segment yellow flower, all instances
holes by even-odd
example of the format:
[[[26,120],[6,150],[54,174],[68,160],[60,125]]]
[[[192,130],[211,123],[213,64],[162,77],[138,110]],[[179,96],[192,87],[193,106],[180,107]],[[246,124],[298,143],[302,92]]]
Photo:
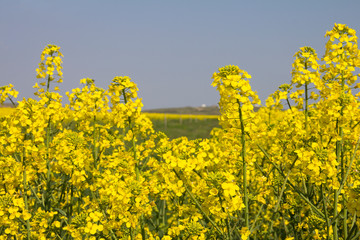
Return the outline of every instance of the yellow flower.
[[[59,221],[55,221],[52,223],[56,226],[54,227],[60,228],[61,224]]]
[[[26,212],[25,212],[21,215],[23,215],[23,218],[25,221],[30,219],[32,216],[30,213]]]
[[[216,196],[218,194],[218,190],[215,188],[213,188],[209,191],[210,195],[212,195]]]
[[[242,227],[242,229],[240,231],[241,235],[241,239],[243,240],[247,240],[249,237],[251,232],[249,231],[247,227]]]

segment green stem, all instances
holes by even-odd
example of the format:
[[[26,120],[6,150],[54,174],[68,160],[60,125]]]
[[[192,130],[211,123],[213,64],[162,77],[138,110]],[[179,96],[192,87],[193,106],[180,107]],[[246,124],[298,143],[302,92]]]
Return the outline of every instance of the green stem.
[[[350,230],[350,232],[346,240],[348,240],[352,235],[355,230],[356,226],[356,219],[357,221],[356,211],[353,215],[353,218]]]
[[[255,218],[253,223],[252,224],[251,228],[250,229],[251,234],[255,228],[255,227],[257,220],[259,217],[262,211],[265,204],[262,204],[258,212],[258,213]]]
[[[241,131],[241,141],[242,149],[241,154],[243,166],[243,187],[244,195],[245,215],[245,224],[247,228],[248,230],[249,228],[249,211],[248,194],[247,187],[248,189],[247,182],[247,166],[245,157],[246,155],[246,144],[245,137],[244,122],[242,113],[241,104],[239,100],[237,100],[237,102],[239,105],[239,112]]]
[[[340,194],[342,189],[343,189],[344,186],[349,174],[354,160],[360,143],[360,137],[359,137],[357,142],[355,146],[354,152],[350,160],[350,162],[345,174],[343,178],[340,186],[338,190],[338,194]]]
[[[166,201],[164,198],[162,206],[162,223],[164,227],[166,223]]]
[[[307,133],[308,119],[308,83],[305,83],[305,130]]]
[[[51,166],[50,161],[51,163],[50,156],[50,149],[49,144],[50,146],[50,141],[51,135],[50,137],[51,129],[51,117],[49,117],[47,129],[46,134],[46,143],[47,159],[46,163],[47,169],[46,180],[45,205],[45,211],[46,211],[50,210],[51,206]]]
[[[353,240],[358,240],[360,236],[360,231],[358,232],[357,233],[353,238],[350,239]]]
[[[231,230],[229,218],[229,214],[228,217],[226,219],[226,223],[228,231],[228,239],[231,240],[232,240]]]
[[[292,108],[289,101],[288,96],[286,99],[289,109],[292,110]]]
[[[354,152],[350,160],[349,166],[348,166],[346,171],[343,176],[341,184],[337,192],[337,195],[340,195],[343,188],[345,184],[349,174],[354,160],[356,155],[357,150],[359,146],[360,141],[360,137],[357,142],[355,147]],[[344,232],[344,238],[346,239],[348,235],[347,218],[347,209],[344,209],[344,218],[343,222]],[[345,196],[343,196],[343,204],[345,204],[346,200],[345,201]]]
[[[229,218],[230,220],[229,214],[226,215],[228,215],[226,219],[225,218],[227,229],[228,235],[228,239],[230,240],[232,239],[231,235],[232,231],[230,225],[230,223]],[[219,193],[217,195],[219,199],[222,211],[224,212],[222,213],[226,213],[226,212],[223,206],[223,201]]]
[[[96,116],[96,103],[95,105],[95,110],[93,120],[93,149],[94,165],[96,170],[97,168],[98,151],[98,148],[96,146],[97,139],[96,134],[96,121],[97,123]]]
[[[51,115],[48,120],[48,123],[46,131],[46,149],[47,155],[46,164],[47,168],[46,183],[45,202],[44,204],[45,206],[45,211],[46,211],[50,210],[51,206],[51,202],[50,198],[51,194],[51,175],[50,156],[50,149],[49,144],[50,146],[51,130]],[[50,85],[50,76],[48,76],[47,79],[47,86],[46,93],[50,92],[49,91]],[[48,101],[46,107],[48,107],[51,101],[50,97]]]
[[[46,92],[49,92],[50,86],[50,76],[48,76],[47,79],[47,87]]]
[[[28,189],[27,184],[26,167],[24,154],[24,150],[21,157],[22,161],[23,167],[23,196],[25,205],[25,209],[28,211],[29,209],[27,195],[27,191]],[[29,219],[26,220],[27,235],[27,239],[30,240],[31,238],[31,232]]]
[[[14,107],[16,107],[17,106],[15,102],[14,102],[10,96],[9,94],[8,96],[9,101],[10,100]]]
[[[283,193],[284,193],[286,185],[287,182],[293,166],[294,166],[294,165],[298,158],[295,158],[295,159],[292,164],[287,174],[283,183],[281,191],[276,205],[274,211],[274,215],[272,216],[275,216],[276,212],[277,214],[278,208],[279,208]],[[271,220],[270,231],[272,231],[273,227],[274,219]]]
[[[341,121],[340,123],[338,118],[337,123],[338,133],[341,139],[336,142],[336,158],[338,163],[340,163],[341,178],[341,182],[344,183],[344,178],[345,174],[344,167],[343,143],[343,138],[344,136],[342,123]],[[340,115],[342,118],[343,114],[344,102],[343,103],[344,92],[345,82],[343,78],[341,78],[341,86],[340,105],[341,109],[340,110]],[[338,212],[337,208],[339,195],[342,193],[334,189],[334,216],[337,216]],[[334,224],[334,232],[333,234],[334,240],[338,240],[338,222],[339,222],[338,218],[336,218]],[[344,221],[346,221],[345,216],[344,217]]]
[[[322,183],[321,188],[321,192],[323,200],[323,204],[326,221],[327,229],[327,239],[329,239],[330,231],[330,225],[331,227],[328,215],[327,208],[326,198],[324,193],[324,189],[323,189],[324,187]]]

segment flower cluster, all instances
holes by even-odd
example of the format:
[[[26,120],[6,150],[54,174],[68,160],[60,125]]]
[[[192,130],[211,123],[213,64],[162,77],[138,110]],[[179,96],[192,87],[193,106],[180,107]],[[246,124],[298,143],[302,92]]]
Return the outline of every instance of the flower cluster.
[[[220,123],[223,127],[239,125],[240,116],[239,115],[239,107],[245,112],[249,113],[254,109],[253,104],[260,104],[260,100],[255,92],[251,90],[251,87],[248,79],[252,77],[245,71],[240,69],[236,66],[229,65],[219,69],[219,73],[214,73],[213,76],[214,82],[213,80],[212,86],[216,86],[220,94],[220,100],[219,105],[221,114]],[[252,98],[252,101],[249,99]]]
[[[12,97],[16,98],[18,94],[18,92],[12,87],[15,87],[11,84],[8,85],[0,87],[0,104],[4,103],[6,99],[8,99],[14,104]]]

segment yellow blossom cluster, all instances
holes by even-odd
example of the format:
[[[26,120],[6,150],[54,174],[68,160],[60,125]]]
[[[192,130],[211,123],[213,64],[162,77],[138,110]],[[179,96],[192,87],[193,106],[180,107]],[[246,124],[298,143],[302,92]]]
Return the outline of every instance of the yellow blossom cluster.
[[[252,117],[253,104],[260,104],[260,100],[257,95],[256,92],[252,91],[249,81],[251,77],[246,71],[240,69],[236,66],[229,65],[219,69],[219,73],[214,73],[213,76],[214,82],[213,80],[212,86],[216,87],[219,92],[220,96],[220,101],[219,103],[221,116],[219,120],[221,125],[225,127],[233,125],[234,126],[239,125],[239,105],[244,112],[250,115],[245,117]],[[251,97],[252,101],[248,98]]]
[[[44,90],[36,84],[38,99],[23,99],[13,112],[0,118],[0,239],[188,239],[287,239],[359,239],[360,235],[360,152],[360,95],[356,92],[360,58],[355,31],[342,24],[336,24],[325,36],[329,38],[322,64],[311,47],[303,47],[295,54],[291,82],[280,86],[255,113],[254,105],[260,106],[260,99],[250,85],[251,76],[239,67],[231,65],[220,68],[213,76],[213,84],[220,93],[220,128],[214,128],[209,139],[189,140],[185,137],[170,140],[164,133],[155,131],[149,118],[141,111],[142,102],[138,95],[137,85],[127,76],[115,76],[107,89],[99,88],[91,78],[80,79],[82,86],[67,93],[69,104],[63,104],[61,95],[49,88],[55,78],[55,69],[61,83],[62,55],[57,46],[49,45],[44,49],[38,71]],[[11,85],[1,95],[17,97]]]
[[[18,92],[12,87],[15,87],[11,84],[8,85],[0,87],[0,105],[5,102],[6,99],[8,99],[13,102],[12,99],[12,97],[16,98],[18,94]]]
[[[41,55],[41,62],[39,63],[39,67],[40,68],[36,69],[37,73],[37,78],[41,78],[45,79],[47,76],[49,79],[49,81],[53,81],[55,79],[54,74],[55,69],[59,78],[58,82],[62,82],[62,74],[63,76],[62,69],[62,61],[61,57],[63,57],[62,53],[60,51],[60,47],[59,47],[55,45],[49,44],[44,49]],[[42,85],[45,86],[45,84]]]

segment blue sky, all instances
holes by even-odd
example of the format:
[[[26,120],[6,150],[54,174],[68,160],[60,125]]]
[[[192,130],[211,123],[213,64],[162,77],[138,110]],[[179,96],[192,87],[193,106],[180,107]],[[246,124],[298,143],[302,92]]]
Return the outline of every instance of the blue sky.
[[[0,0],[0,86],[12,83],[20,93],[18,101],[25,97],[33,97],[33,86],[36,81],[36,71],[42,50],[48,43],[60,46],[64,55],[63,62],[64,82],[60,86],[62,94],[80,86],[79,79],[87,77],[95,79],[97,86],[107,88],[114,76],[129,76],[139,86],[139,95],[143,100],[145,109],[189,106],[216,105],[219,99],[216,89],[211,86],[211,76],[218,68],[229,64],[238,66],[252,75],[251,84],[263,101],[282,84],[290,82],[293,56],[302,46],[312,46],[317,52],[320,58],[323,54],[326,41],[325,34],[336,23],[346,24],[360,33],[360,1],[335,1],[331,0],[303,1],[230,1],[194,0],[168,1],[72,0]]]

